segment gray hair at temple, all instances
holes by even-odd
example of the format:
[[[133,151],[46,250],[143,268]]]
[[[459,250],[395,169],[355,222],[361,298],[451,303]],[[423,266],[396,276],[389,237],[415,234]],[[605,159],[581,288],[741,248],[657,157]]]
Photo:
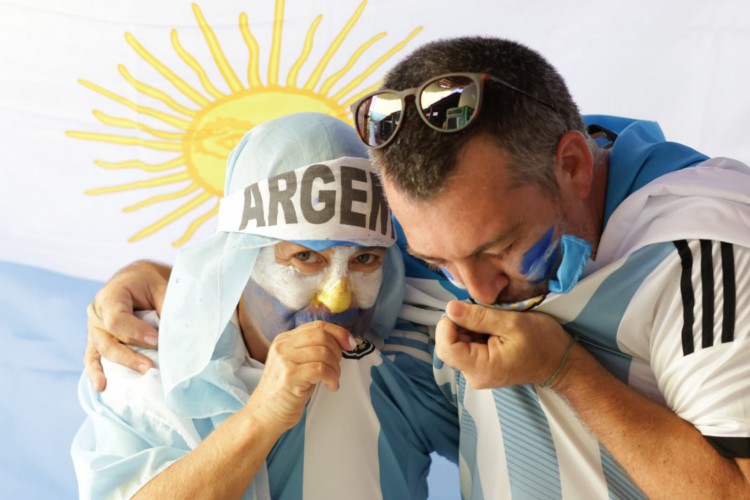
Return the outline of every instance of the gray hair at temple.
[[[552,195],[558,191],[553,167],[558,141],[566,131],[578,130],[588,139],[584,123],[563,79],[553,66],[538,53],[516,42],[491,37],[464,37],[435,41],[422,46],[393,68],[385,77],[384,88],[399,90],[416,87],[429,79],[442,74],[458,72],[484,72],[501,79],[555,107],[558,113],[539,102],[493,81],[487,81],[480,113],[466,129],[455,133],[441,133],[426,126],[419,116],[413,102],[407,103],[400,131],[392,143],[383,148],[371,151],[371,157],[382,174],[402,192],[416,200],[428,200],[441,192],[457,164],[458,156],[468,141],[481,135],[488,135],[509,155],[511,179],[515,186],[536,185]]]

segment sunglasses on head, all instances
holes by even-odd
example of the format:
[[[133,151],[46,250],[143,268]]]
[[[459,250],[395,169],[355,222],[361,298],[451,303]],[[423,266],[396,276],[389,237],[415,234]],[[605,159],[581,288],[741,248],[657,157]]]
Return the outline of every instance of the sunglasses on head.
[[[485,73],[449,73],[432,78],[419,86],[400,91],[384,89],[366,95],[351,106],[357,132],[363,143],[373,149],[381,148],[389,144],[395,137],[400,129],[407,98],[413,95],[415,105],[423,121],[431,128],[440,132],[449,133],[460,131],[469,125],[479,114],[484,90],[484,83],[488,80],[492,81],[532,99],[558,113],[555,107],[501,79]]]

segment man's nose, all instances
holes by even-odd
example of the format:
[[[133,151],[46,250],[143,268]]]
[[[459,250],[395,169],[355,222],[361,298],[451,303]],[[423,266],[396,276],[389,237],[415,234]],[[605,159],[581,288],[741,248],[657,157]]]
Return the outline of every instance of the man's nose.
[[[459,278],[466,288],[471,297],[476,301],[488,304],[494,304],[504,288],[508,286],[509,280],[506,274],[493,263],[488,261],[471,261],[458,266]]]
[[[351,306],[352,300],[352,295],[348,277],[344,275],[317,292],[313,302],[315,306],[324,305],[333,313],[339,313],[345,311]]]

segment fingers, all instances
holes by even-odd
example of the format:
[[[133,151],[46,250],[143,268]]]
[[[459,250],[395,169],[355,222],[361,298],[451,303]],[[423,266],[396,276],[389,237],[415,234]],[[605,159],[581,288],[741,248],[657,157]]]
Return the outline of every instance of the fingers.
[[[286,376],[291,380],[298,380],[312,385],[323,382],[329,390],[336,391],[339,385],[341,352],[343,347],[349,351],[352,347],[349,341],[350,335],[346,329],[333,324],[317,321],[302,326],[292,331],[279,335],[274,341],[269,352],[269,360],[272,356],[282,360],[287,369]]]
[[[280,426],[285,429],[290,428],[299,420],[306,404],[315,389],[321,381],[331,392],[338,390],[341,373],[342,343],[350,350],[349,334],[345,329],[319,321],[306,324],[291,331],[280,334],[271,343],[262,376],[252,396],[252,410],[258,418],[268,422],[272,426]]]
[[[86,374],[97,392],[105,391],[106,385],[106,379],[101,362],[102,357],[118,364],[123,365],[142,374],[153,366],[152,360],[146,356],[134,351],[129,347],[121,343],[106,332],[97,328],[89,331],[89,337],[83,360]]]
[[[98,328],[108,333],[121,342],[142,347],[153,347],[157,345],[158,332],[155,327],[135,316],[132,297],[126,289],[122,288],[111,290],[105,288],[100,291],[88,309],[88,317],[89,329]]]
[[[102,392],[106,387],[106,379],[104,375],[101,363],[101,359],[99,354],[91,343],[88,343],[84,356],[84,363],[86,374],[88,378],[97,392]]]
[[[300,330],[306,332],[306,335],[319,335],[318,340],[325,341],[328,339],[333,339],[339,348],[347,351],[356,348],[357,344],[349,331],[345,327],[322,321],[312,321],[295,330],[296,331]]]
[[[497,311],[484,306],[469,304],[465,302],[455,301],[450,301],[446,308],[446,314],[453,322],[471,332],[475,332],[492,335],[500,335],[502,324],[507,318],[512,318],[513,314],[506,314],[502,311]]]
[[[480,363],[484,361],[488,355],[486,342],[477,342],[475,335],[465,331],[465,329],[455,323],[448,317],[444,317],[437,325],[435,335],[436,344],[435,348],[438,358],[454,368],[461,371],[469,371]]]
[[[87,348],[87,352],[91,349],[95,350],[99,356],[117,364],[125,366],[142,374],[154,365],[150,358],[142,354],[135,351],[130,347],[122,343],[106,331],[100,328],[89,328],[89,335]],[[83,360],[86,362],[91,358],[88,357]]]
[[[108,332],[122,342],[143,347],[156,347],[158,334],[156,328],[134,316],[135,310],[155,310],[160,314],[170,272],[170,267],[147,261],[137,261],[117,272],[96,295],[89,313],[89,328],[96,327]]]
[[[310,388],[322,382],[330,391],[334,392],[338,390],[340,377],[340,365],[337,360],[328,358],[324,360],[314,360],[298,364],[297,371],[293,378],[301,382],[292,386],[297,396],[301,397],[306,396]]]

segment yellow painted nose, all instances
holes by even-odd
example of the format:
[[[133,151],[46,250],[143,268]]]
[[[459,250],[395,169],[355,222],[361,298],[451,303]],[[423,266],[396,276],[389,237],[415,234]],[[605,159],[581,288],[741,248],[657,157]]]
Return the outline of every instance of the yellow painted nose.
[[[352,300],[352,295],[349,289],[348,279],[345,278],[338,281],[335,286],[329,288],[318,293],[315,298],[316,305],[324,304],[332,313],[339,313],[345,311],[350,307]]]

